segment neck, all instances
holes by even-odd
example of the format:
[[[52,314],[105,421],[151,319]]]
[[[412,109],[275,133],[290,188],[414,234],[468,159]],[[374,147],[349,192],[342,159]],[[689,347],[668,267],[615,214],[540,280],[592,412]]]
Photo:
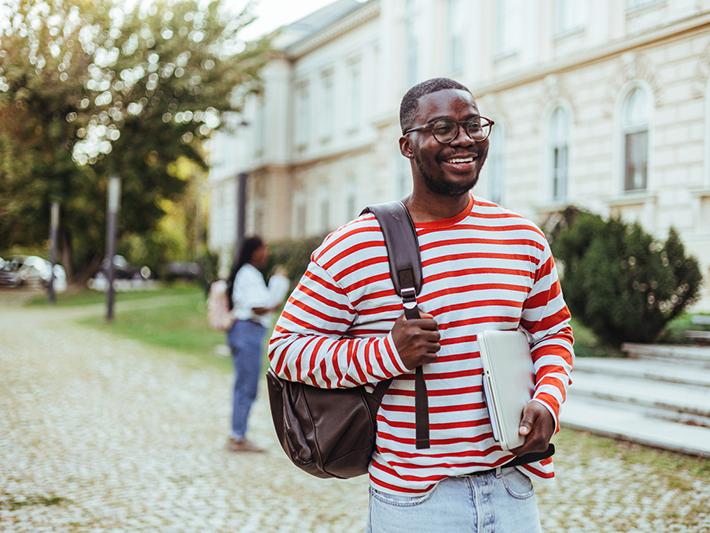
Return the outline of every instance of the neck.
[[[449,196],[437,194],[430,191],[424,186],[423,190],[415,186],[411,195],[404,200],[404,204],[408,209],[412,218],[415,223],[422,222],[429,222],[454,217],[463,211],[468,204],[470,196],[469,192],[456,196]]]

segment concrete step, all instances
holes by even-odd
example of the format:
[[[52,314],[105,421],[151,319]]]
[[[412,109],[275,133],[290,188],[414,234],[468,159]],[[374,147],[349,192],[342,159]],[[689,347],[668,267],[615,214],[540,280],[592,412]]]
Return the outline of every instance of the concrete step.
[[[575,397],[586,397],[610,401],[619,403],[621,409],[628,405],[661,409],[710,419],[710,388],[692,385],[682,385],[637,378],[612,376],[605,374],[597,374],[582,371],[573,373],[573,383],[571,390]]]
[[[710,372],[699,372],[696,366],[690,368],[676,363],[671,363],[659,360],[647,359],[628,359],[610,358],[580,357],[575,360],[575,367],[573,376],[575,380],[578,372],[601,374],[618,377],[644,378],[650,380],[681,384],[710,387]]]
[[[639,409],[601,400],[580,397],[573,391],[561,411],[561,422],[564,427],[584,430],[618,439],[631,441],[650,446],[703,457],[710,457],[710,428],[686,425],[660,419],[650,416]]]
[[[686,330],[685,333],[685,337],[690,341],[703,345],[710,345],[710,331],[702,330]]]
[[[622,350],[627,353],[632,358],[661,360],[674,363],[683,364],[692,364],[697,368],[698,366],[710,368],[710,347],[699,346],[695,345],[674,345],[626,343],[622,345]]]

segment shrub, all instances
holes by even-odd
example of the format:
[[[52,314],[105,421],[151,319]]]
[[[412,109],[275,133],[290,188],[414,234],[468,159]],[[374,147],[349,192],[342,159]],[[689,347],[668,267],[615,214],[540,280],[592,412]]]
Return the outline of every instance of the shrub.
[[[672,227],[665,242],[657,242],[636,223],[628,225],[617,218],[606,220],[595,214],[571,208],[564,213],[561,221],[552,232],[551,242],[553,253],[562,263],[562,287],[571,312],[586,325],[603,341],[617,347],[623,342],[652,342],[658,337],[668,322],[678,315],[697,298],[702,279],[697,260],[687,255],[676,231]]]
[[[269,261],[265,270],[270,273],[276,265],[281,265],[285,267],[288,273],[287,275],[293,285],[299,281],[306,269],[313,251],[322,243],[324,236],[311,237],[303,239],[278,241],[269,244]]]

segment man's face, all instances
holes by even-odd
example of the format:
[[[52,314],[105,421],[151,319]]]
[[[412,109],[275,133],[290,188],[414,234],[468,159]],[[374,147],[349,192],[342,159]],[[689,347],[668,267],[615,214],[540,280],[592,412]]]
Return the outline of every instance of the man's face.
[[[400,147],[403,154],[415,162],[415,180],[420,175],[426,186],[431,192],[449,196],[459,196],[469,191],[476,183],[488,153],[489,141],[475,142],[465,133],[464,128],[460,127],[456,138],[448,144],[443,144],[436,140],[430,131],[418,131],[410,133],[400,139]],[[478,109],[471,95],[465,91],[453,89],[447,89],[425,95],[419,98],[417,112],[412,127],[428,124],[437,119],[446,117],[457,121],[461,121],[479,115]]]

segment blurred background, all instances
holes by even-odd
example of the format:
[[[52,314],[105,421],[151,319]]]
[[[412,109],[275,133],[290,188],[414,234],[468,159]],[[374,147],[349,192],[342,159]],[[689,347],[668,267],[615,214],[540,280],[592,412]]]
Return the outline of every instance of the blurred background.
[[[367,504],[366,479],[342,483],[306,479],[286,461],[276,443],[263,394],[257,407],[256,433],[272,450],[261,463],[228,456],[220,449],[228,424],[230,364],[222,333],[208,329],[204,302],[210,282],[227,274],[243,236],[259,233],[271,246],[271,265],[284,264],[295,283],[324,235],[356,216],[366,204],[403,198],[411,192],[411,169],[398,150],[400,99],[411,85],[434,76],[452,77],[470,88],[483,115],[495,120],[489,156],[474,194],[496,202],[540,224],[551,241],[574,320],[578,369],[558,443],[560,485],[540,491],[544,527],[554,531],[709,530],[710,375],[710,0],[326,0],[230,2],[223,0],[0,0],[0,411],[0,530],[181,529],[260,531],[348,531],[363,528]]]

